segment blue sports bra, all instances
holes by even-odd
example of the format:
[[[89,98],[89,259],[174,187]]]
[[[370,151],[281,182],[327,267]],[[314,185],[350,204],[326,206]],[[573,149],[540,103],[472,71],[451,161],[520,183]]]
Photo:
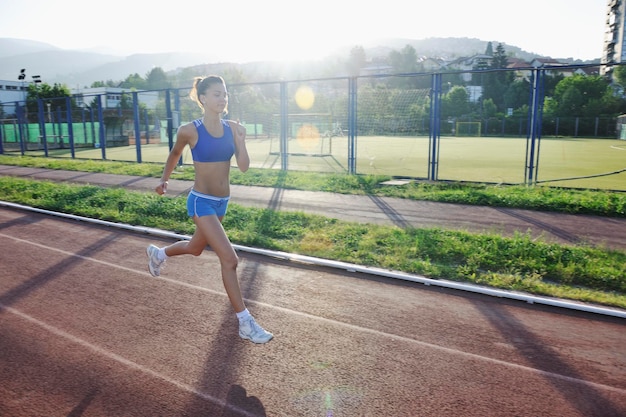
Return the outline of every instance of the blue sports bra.
[[[209,134],[203,123],[201,118],[193,121],[198,133],[198,139],[196,144],[191,150],[192,157],[195,162],[217,162],[230,161],[235,151],[233,135],[230,125],[226,120],[221,120],[223,127],[224,133],[222,137],[216,138]]]

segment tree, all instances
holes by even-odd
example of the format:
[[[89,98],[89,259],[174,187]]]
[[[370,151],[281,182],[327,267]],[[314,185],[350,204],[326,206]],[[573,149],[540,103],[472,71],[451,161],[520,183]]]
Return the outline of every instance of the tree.
[[[505,107],[504,98],[504,94],[509,87],[509,85],[513,82],[514,76],[513,72],[504,70],[508,67],[508,59],[503,46],[500,42],[496,48],[490,67],[491,71],[484,74],[483,81],[483,98],[491,98],[500,111],[504,111]]]
[[[145,85],[146,89],[151,90],[159,90],[166,89],[170,87],[170,83],[166,74],[161,67],[156,67],[149,71],[146,75]]]
[[[525,79],[521,80],[515,81],[509,85],[504,95],[504,105],[506,109],[511,108],[515,110],[529,104],[531,87],[529,81]]]
[[[172,84],[172,88],[188,88],[192,85],[194,77],[199,75],[196,69],[188,67],[176,72],[170,79]]]
[[[589,104],[594,101],[602,101],[610,91],[608,83],[605,79],[600,76],[589,76],[578,74],[565,78],[559,82],[555,88],[553,99],[557,105],[549,107],[555,116],[592,116],[598,114],[590,114],[588,110]]]
[[[469,95],[466,89],[461,86],[455,86],[441,99],[441,114],[442,118],[448,118],[450,117],[457,118],[468,114],[470,110],[469,99]]]
[[[394,50],[389,53],[389,61],[394,73],[405,74],[418,72],[417,53],[415,49],[410,45],[406,45],[401,51]],[[395,78],[390,83],[393,87],[400,88],[411,88],[415,87],[416,79],[412,77],[410,78]]]
[[[222,72],[223,77],[228,85],[237,84],[247,82],[242,69],[234,65],[226,68]]]
[[[394,90],[390,89],[385,84],[379,84],[373,87],[367,84],[359,89],[359,106],[357,106],[357,113],[358,129],[361,134],[367,134],[380,133],[384,128],[384,120],[389,116],[393,116],[393,110],[391,104],[391,99]]]
[[[351,49],[349,59],[347,65],[348,74],[351,76],[356,76],[360,75],[361,69],[365,66],[366,62],[366,54],[363,46],[356,46]]]
[[[120,102],[117,106],[123,110],[129,110],[133,109],[133,103],[132,96],[124,92],[125,93],[122,93],[120,98]]]
[[[488,118],[496,116],[497,110],[497,108],[492,99],[486,99],[482,101],[482,114],[484,118]]]
[[[571,86],[560,95],[559,103],[557,109],[557,115],[568,116],[581,116],[583,112],[583,108],[585,101],[583,94],[578,88]]]
[[[583,131],[592,131],[596,117],[601,116],[613,117],[626,111],[626,100],[615,95],[609,84],[609,80],[599,76],[589,76],[578,74],[563,79],[556,86],[553,96],[546,98],[544,108],[544,115],[566,119],[577,118],[577,127]]]
[[[485,55],[492,56],[493,56],[493,47],[492,42],[488,42],[485,53]]]
[[[38,99],[44,100],[44,102],[62,110],[66,110],[67,108],[65,97],[71,97],[69,88],[67,86],[56,83],[52,86],[46,83],[42,83],[38,84],[29,84],[27,90],[27,107],[29,112],[36,113],[38,110]],[[72,99],[71,106],[75,105],[74,104]]]
[[[555,74],[545,74],[544,79],[544,96],[553,96],[555,89],[559,82],[566,77],[560,72]]]
[[[477,71],[487,71],[490,67],[489,63],[487,59],[477,59],[475,63],[472,68],[472,70]],[[484,73],[482,72],[471,73],[471,79],[468,85],[476,85],[480,86],[484,84]]]
[[[615,68],[615,69],[613,73],[613,77],[616,82],[620,84],[623,88],[626,88],[626,66],[624,65],[620,65]]]
[[[417,52],[412,46],[407,44],[401,51],[392,50],[389,54],[389,60],[394,72],[397,73],[411,73],[416,72],[418,68],[417,63]]]
[[[139,90],[145,90],[146,84],[146,80],[143,79],[139,74],[135,73],[130,75],[121,83],[120,83],[118,87],[123,88],[133,88]]]

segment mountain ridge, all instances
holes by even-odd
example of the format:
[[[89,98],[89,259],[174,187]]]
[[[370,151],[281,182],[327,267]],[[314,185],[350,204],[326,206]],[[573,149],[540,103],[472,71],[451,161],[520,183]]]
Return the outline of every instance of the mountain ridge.
[[[203,54],[182,52],[140,53],[129,55],[120,55],[113,53],[100,53],[93,49],[87,50],[66,50],[44,42],[23,39],[7,38],[0,38],[0,80],[16,80],[21,69],[26,69],[27,79],[34,75],[39,75],[43,81],[49,84],[57,83],[71,86],[86,87],[97,81],[121,81],[131,74],[146,75],[153,67],[160,67],[166,72],[178,71],[184,68],[230,64],[248,68],[253,62],[221,62],[219,58]],[[399,50],[408,45],[412,46],[419,56],[453,59],[484,53],[489,42],[495,47],[498,43],[502,43],[507,53],[521,59],[530,60],[536,57],[547,57],[524,51],[520,48],[499,41],[488,41],[472,38],[440,38],[410,39],[394,38],[372,41],[362,45],[368,58],[385,57],[393,50]],[[336,63],[341,59],[347,60],[351,50],[355,45],[338,47],[321,60]],[[269,61],[263,63],[267,71],[291,65],[302,68],[302,63],[276,62]],[[571,57],[566,59],[573,63],[584,63]],[[315,66],[320,69],[324,65],[317,61]]]

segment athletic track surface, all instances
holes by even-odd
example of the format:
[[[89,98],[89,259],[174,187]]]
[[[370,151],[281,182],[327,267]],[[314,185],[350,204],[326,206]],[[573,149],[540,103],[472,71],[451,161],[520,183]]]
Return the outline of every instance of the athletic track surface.
[[[38,416],[418,416],[626,416],[626,323],[625,319],[538,305],[286,261],[240,252],[240,281],[249,308],[263,326],[274,333],[276,338],[266,345],[256,345],[238,338],[236,321],[220,281],[218,260],[209,249],[199,257],[171,258],[160,279],[148,275],[144,248],[150,243],[167,244],[170,239],[0,207],[0,417]]]

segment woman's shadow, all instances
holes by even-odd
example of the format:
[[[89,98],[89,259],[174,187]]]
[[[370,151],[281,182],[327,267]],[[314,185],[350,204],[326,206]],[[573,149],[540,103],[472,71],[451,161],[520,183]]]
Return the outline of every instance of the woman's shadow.
[[[267,417],[265,409],[261,401],[256,396],[248,396],[245,388],[239,385],[232,385],[227,395],[226,403],[222,411],[221,417],[240,417],[243,415],[252,416]]]

